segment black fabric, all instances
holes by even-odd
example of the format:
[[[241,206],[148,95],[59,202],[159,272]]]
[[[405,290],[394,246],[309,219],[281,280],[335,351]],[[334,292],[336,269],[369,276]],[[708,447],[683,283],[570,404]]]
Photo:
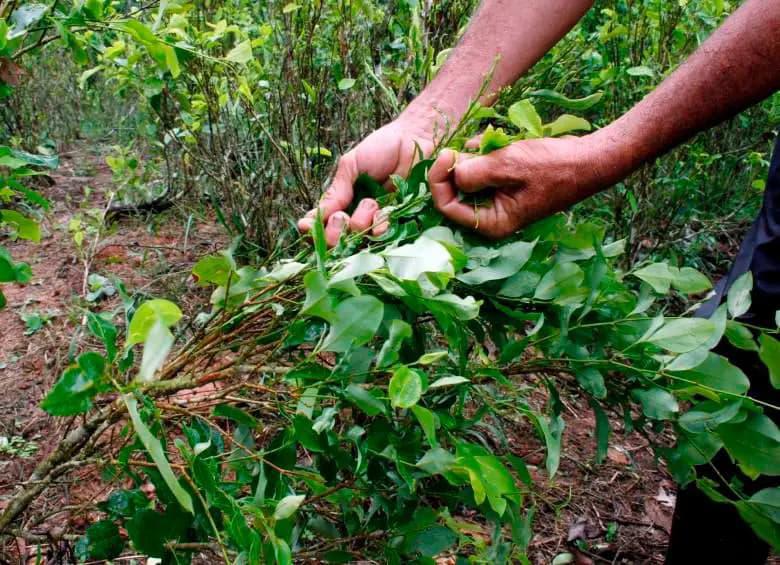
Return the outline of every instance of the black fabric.
[[[755,535],[749,525],[742,520],[737,511],[732,505],[714,502],[693,484],[679,490],[673,519],[671,537],[666,560],[667,565],[708,564],[760,565],[766,562],[769,552],[769,545]],[[750,395],[756,398],[777,403],[779,393],[771,386],[767,369],[755,353],[737,349],[724,341],[714,351],[726,357],[748,375],[751,381]],[[697,475],[708,478],[725,487],[724,481],[739,480],[746,495],[751,495],[762,489],[780,485],[780,478],[763,476],[754,481],[741,473],[723,449],[715,457],[712,462],[718,473],[709,465],[697,466]],[[778,423],[778,413],[767,409],[766,413]],[[729,492],[727,488],[720,488],[724,492]]]
[[[692,484],[678,492],[669,548],[666,561],[667,565],[677,565],[697,563],[760,565],[766,562],[770,547],[754,534],[749,526],[743,522],[733,506],[714,502]],[[775,328],[775,311],[780,309],[780,138],[778,138],[772,160],[761,211],[746,237],[729,274],[716,286],[716,294],[697,314],[708,318],[723,300],[733,282],[749,269],[755,278],[751,309],[744,318],[753,325]],[[755,352],[741,351],[724,341],[715,350],[744,371],[751,381],[750,396],[775,404],[780,403],[780,392],[771,386],[767,370]],[[743,475],[723,450],[713,460],[714,466],[727,481],[737,478],[744,486],[745,493],[749,495],[761,489],[780,485],[780,477],[760,477],[755,482]],[[722,484],[722,480],[708,464],[697,469],[697,474],[711,479]],[[775,411],[766,409],[766,414],[779,424],[780,415]]]

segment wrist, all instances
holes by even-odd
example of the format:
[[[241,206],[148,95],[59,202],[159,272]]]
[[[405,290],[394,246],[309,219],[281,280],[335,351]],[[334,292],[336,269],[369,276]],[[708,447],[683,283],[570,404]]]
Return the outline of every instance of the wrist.
[[[639,148],[639,144],[633,142],[631,136],[616,121],[611,124],[598,130],[583,138],[592,153],[591,157],[600,184],[604,186],[611,186],[623,180],[640,167],[645,160]]]
[[[457,126],[464,112],[447,100],[423,93],[410,103],[398,117],[396,121],[420,134],[425,135],[431,140],[445,138],[449,132]]]

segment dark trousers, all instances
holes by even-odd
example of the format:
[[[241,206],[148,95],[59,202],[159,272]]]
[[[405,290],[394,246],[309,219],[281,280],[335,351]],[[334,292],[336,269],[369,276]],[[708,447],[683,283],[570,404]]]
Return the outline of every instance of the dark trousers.
[[[698,564],[722,564],[756,565],[766,563],[770,546],[754,534],[751,528],[742,520],[733,506],[714,502],[692,484],[678,491],[669,548],[666,561],[667,565]],[[778,139],[773,156],[762,209],[744,241],[730,273],[716,286],[716,296],[700,310],[699,315],[708,317],[723,300],[734,280],[750,269],[754,278],[751,309],[745,317],[746,322],[768,328],[775,328],[775,313],[780,307],[780,139]],[[737,349],[724,341],[715,350],[744,371],[751,381],[750,396],[775,404],[780,403],[780,392],[771,386],[767,370],[756,353]],[[721,450],[711,462],[726,481],[737,477],[744,486],[744,491],[749,495],[765,488],[780,485],[780,477],[760,477],[754,481],[743,475],[725,452]],[[697,469],[697,474],[722,484],[722,480],[708,464]],[[768,409],[765,413],[780,425],[778,413]]]

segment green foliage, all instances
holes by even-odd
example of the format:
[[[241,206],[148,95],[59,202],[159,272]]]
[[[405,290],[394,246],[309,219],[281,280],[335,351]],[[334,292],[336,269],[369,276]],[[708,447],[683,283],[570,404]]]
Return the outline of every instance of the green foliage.
[[[107,390],[106,373],[106,360],[99,354],[91,352],[80,355],[76,364],[66,369],[62,376],[41,403],[41,407],[52,415],[63,416],[87,412],[92,406],[92,400],[99,392]]]
[[[749,380],[737,367],[710,351],[725,335],[746,345],[751,331],[734,317],[750,300],[750,287],[742,280],[731,300],[708,319],[674,317],[659,299],[672,292],[701,292],[711,285],[699,271],[657,263],[626,273],[618,267],[622,246],[606,239],[603,227],[558,216],[535,225],[510,240],[489,244],[447,227],[431,208],[424,175],[430,161],[421,162],[412,173],[425,190],[399,194],[390,237],[346,236],[337,248],[313,253],[306,243],[296,257],[258,268],[238,267],[228,253],[205,258],[193,268],[199,283],[214,287],[213,310],[201,338],[205,344],[227,338],[231,357],[263,364],[251,369],[274,400],[271,414],[265,408],[269,395],[247,403],[221,403],[210,416],[180,421],[186,441],[174,440],[183,469],[171,465],[170,433],[132,369],[106,368],[126,403],[138,441],[124,455],[141,449],[155,466],[147,474],[161,494],[162,508],[154,509],[125,493],[108,500],[101,508],[128,530],[134,550],[165,556],[184,537],[210,543],[250,561],[287,563],[300,556],[327,556],[338,550],[380,560],[382,555],[434,556],[445,548],[475,559],[489,559],[460,543],[470,535],[449,519],[453,507],[477,509],[486,520],[518,532],[529,530],[523,510],[532,509],[533,484],[523,461],[490,438],[520,418],[529,419],[547,450],[546,471],[553,478],[560,464],[563,421],[555,377],[562,369],[573,373],[595,412],[597,459],[604,459],[609,439],[608,411],[638,415],[631,425],[642,431],[662,420],[679,432],[675,448],[658,447],[682,481],[695,480],[694,466],[709,461],[722,446],[750,476],[779,474],[780,430],[747,395]],[[147,301],[138,308],[128,327],[125,348],[144,341],[144,356],[160,347],[151,328],[169,329],[182,313],[167,301]],[[101,375],[90,377],[80,364],[78,382],[95,381],[85,392],[73,387],[75,373],[67,372],[43,404],[50,412],[66,414],[88,409],[96,392],[109,388]],[[756,500],[734,499],[711,488],[708,493],[732,502],[763,537],[771,538],[778,525],[769,494]],[[531,407],[513,378],[519,368],[547,376],[549,403],[542,412]],[[497,292],[522,273],[534,273],[536,282],[528,292],[514,298]],[[116,347],[116,328],[104,319],[92,317],[89,329],[108,346]],[[513,559],[522,559],[527,538],[498,534]],[[767,330],[759,341],[771,368],[776,330]],[[161,371],[166,375],[200,347],[195,341]],[[499,355],[485,350],[486,335],[503,349]],[[140,486],[139,470],[128,463],[123,470]],[[358,533],[372,537],[364,543],[339,542]],[[278,308],[279,296],[292,307]]]
[[[25,2],[0,24],[0,60],[38,56],[40,38],[50,36],[81,68],[80,89],[109,84],[113,92],[141,108],[143,138],[168,161],[166,195],[190,193],[214,204],[219,221],[265,255],[262,266],[247,266],[233,251],[202,258],[192,271],[198,285],[216,287],[201,326],[181,330],[190,340],[167,362],[182,311],[170,301],[147,300],[131,315],[125,334],[109,318],[87,313],[87,330],[103,344],[106,354],[84,353],[67,369],[41,404],[52,415],[71,416],[118,397],[129,413],[132,442],[122,448],[115,471],[127,482],[98,507],[107,517],[91,526],[75,547],[80,559],[111,559],[123,550],[122,527],[134,551],[172,562],[187,562],[192,553],[175,547],[180,541],[215,545],[225,561],[289,564],[295,559],[427,562],[445,549],[473,562],[523,562],[531,533],[534,488],[524,462],[506,449],[505,429],[522,417],[531,422],[546,450],[546,472],[553,479],[560,464],[563,423],[558,374],[572,373],[594,410],[598,461],[607,453],[610,411],[626,414],[634,428],[644,431],[665,422],[680,438],[674,448],[657,447],[680,482],[696,481],[694,466],[708,462],[722,446],[749,475],[778,475],[780,431],[748,395],[749,380],[737,367],[710,351],[723,337],[745,349],[757,350],[777,385],[776,328],[755,337],[738,318],[750,308],[751,279],[737,280],[725,305],[709,320],[676,317],[667,297],[704,293],[711,283],[699,270],[653,260],[642,239],[659,218],[658,210],[632,232],[619,224],[638,219],[638,202],[651,207],[645,185],[663,191],[658,206],[678,213],[668,223],[695,218],[707,202],[691,186],[711,186],[709,171],[735,162],[703,142],[681,166],[664,161],[650,183],[630,181],[587,223],[559,214],[502,243],[487,243],[448,227],[430,203],[426,177],[431,161],[422,161],[380,201],[390,207],[391,230],[385,236],[347,235],[335,250],[326,250],[321,217],[314,222],[314,248],[287,246],[278,231],[280,216],[312,204],[337,152],[397,111],[437,69],[472,3],[453,0],[425,8],[416,3],[324,2],[311,6],[276,2],[194,3],[176,0],[142,7],[90,0],[45,6]],[[670,14],[655,0],[594,11],[569,39],[579,44],[576,78],[556,57],[569,57],[566,44],[529,75],[529,82],[552,89],[526,89],[493,110],[475,107],[450,139],[457,148],[487,123],[478,151],[496,151],[512,141],[588,130],[629,107],[690,46],[687,41],[725,15],[722,2],[679,3]],[[10,145],[1,147],[0,228],[11,237],[40,239],[37,217],[49,204],[21,181],[57,164],[51,155],[24,152]],[[154,390],[174,377],[223,378],[232,370],[246,378],[211,411],[160,416],[169,406],[154,403]],[[772,489],[748,499],[698,480],[709,495],[733,504],[761,536],[778,546],[777,493]],[[121,190],[129,194],[145,190],[150,175],[127,144],[107,158]],[[530,406],[516,376],[535,371],[548,386],[548,404],[542,411]],[[496,531],[490,547],[451,517],[466,508]],[[0,246],[0,282],[27,282],[31,274]],[[764,172],[761,151],[738,157],[748,176]],[[157,488],[153,503],[137,489],[147,480]],[[640,31],[650,40],[637,51],[628,41]],[[133,348],[143,343],[141,364],[133,366]],[[606,230],[602,217],[616,219],[619,231]],[[10,97],[13,85],[2,83],[0,95]],[[589,112],[583,118],[558,111]]]
[[[59,165],[56,157],[34,154],[0,145],[0,237],[6,235],[14,239],[18,238],[38,242],[42,238],[38,220],[32,216],[28,210],[36,214],[49,209],[50,203],[38,193],[22,184],[27,178],[34,177],[40,167],[51,169]],[[0,245],[0,283],[15,283],[24,284],[30,281],[32,274],[29,266],[24,263],[15,263],[6,248]],[[0,310],[6,305],[6,299],[0,289]],[[11,206],[24,210],[12,209]]]

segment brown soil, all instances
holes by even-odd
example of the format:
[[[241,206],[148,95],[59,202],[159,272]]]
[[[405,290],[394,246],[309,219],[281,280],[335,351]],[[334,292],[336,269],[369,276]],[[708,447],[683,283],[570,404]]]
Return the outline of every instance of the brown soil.
[[[155,217],[123,218],[103,231],[92,249],[88,268],[69,231],[69,221],[76,215],[85,216],[88,209],[105,210],[113,186],[112,175],[101,155],[79,147],[61,155],[61,166],[51,177],[53,185],[41,191],[51,200],[53,208],[43,221],[43,240],[38,244],[23,241],[3,242],[15,260],[30,263],[34,279],[27,285],[3,285],[9,306],[0,311],[0,390],[0,438],[22,438],[33,454],[11,454],[0,451],[0,511],[4,508],[9,498],[29,476],[36,462],[50,452],[70,427],[78,422],[51,417],[38,408],[39,403],[73,357],[95,344],[87,334],[83,321],[86,309],[107,313],[121,307],[117,295],[90,303],[85,300],[85,278],[90,272],[121,280],[129,291],[171,298],[184,307],[204,302],[204,292],[193,284],[189,271],[197,258],[227,245],[227,240],[214,220],[194,217],[185,241],[185,229],[189,214],[175,209]],[[52,514],[56,523],[86,524],[92,517],[62,510],[100,500],[106,494],[91,469],[83,469],[54,492],[50,491],[37,502],[33,511],[38,517]],[[53,316],[50,322],[33,335],[26,336],[22,315],[39,313]],[[17,539],[17,546],[4,549],[35,556],[35,550]],[[95,235],[87,235],[83,246],[89,249],[95,240]],[[0,563],[9,558],[0,547]],[[116,315],[113,322],[120,324],[123,316]]]
[[[74,422],[48,417],[37,405],[73,356],[91,345],[82,322],[85,307],[108,312],[120,304],[115,296],[93,306],[84,301],[85,265],[67,229],[71,217],[89,208],[104,209],[112,186],[111,174],[100,156],[78,148],[64,155],[60,169],[52,177],[54,185],[44,190],[55,206],[45,221],[45,237],[39,245],[19,241],[8,246],[15,259],[30,262],[35,277],[28,286],[3,286],[10,305],[0,312],[0,386],[5,393],[0,398],[0,437],[20,437],[38,450],[27,457],[0,452],[0,510],[31,471],[36,461],[49,452]],[[510,433],[510,448],[528,461],[541,489],[534,497],[538,506],[530,552],[533,563],[549,563],[560,553],[573,552],[578,563],[663,563],[676,491],[664,468],[657,463],[647,440],[637,433],[624,434],[620,418],[612,419],[613,435],[607,461],[601,466],[594,465],[593,417],[584,399],[573,397],[566,401],[564,450],[558,475],[550,482],[544,472],[544,451],[527,421]],[[120,278],[131,291],[171,297],[180,304],[204,304],[204,293],[193,285],[188,273],[197,257],[225,246],[226,239],[213,219],[194,220],[185,245],[184,236],[188,214],[176,209],[159,216],[122,220],[100,237],[88,272]],[[91,468],[82,470],[37,502],[31,513],[38,517],[52,515],[50,523],[78,531],[97,517],[84,510],[91,502],[103,499],[106,493]],[[26,337],[21,313],[50,312],[56,316],[41,331]],[[34,558],[36,550],[19,539],[0,549],[0,563],[12,555]],[[573,540],[582,539],[577,550]]]
[[[565,407],[563,415],[565,422],[559,471],[552,480],[548,480],[545,468],[545,450],[530,423],[523,420],[509,435],[510,448],[529,464],[529,470],[539,490],[534,496],[538,508],[534,523],[535,534],[529,553],[533,564],[549,564],[560,553],[572,553],[576,564],[599,563],[663,563],[669,536],[676,493],[676,487],[662,463],[656,459],[649,440],[637,432],[625,433],[622,418],[610,413],[611,436],[606,461],[596,465],[595,419],[586,399],[574,393],[560,395]],[[531,403],[540,408],[547,396],[541,381],[531,396]],[[667,443],[670,438],[658,437],[656,441]]]

